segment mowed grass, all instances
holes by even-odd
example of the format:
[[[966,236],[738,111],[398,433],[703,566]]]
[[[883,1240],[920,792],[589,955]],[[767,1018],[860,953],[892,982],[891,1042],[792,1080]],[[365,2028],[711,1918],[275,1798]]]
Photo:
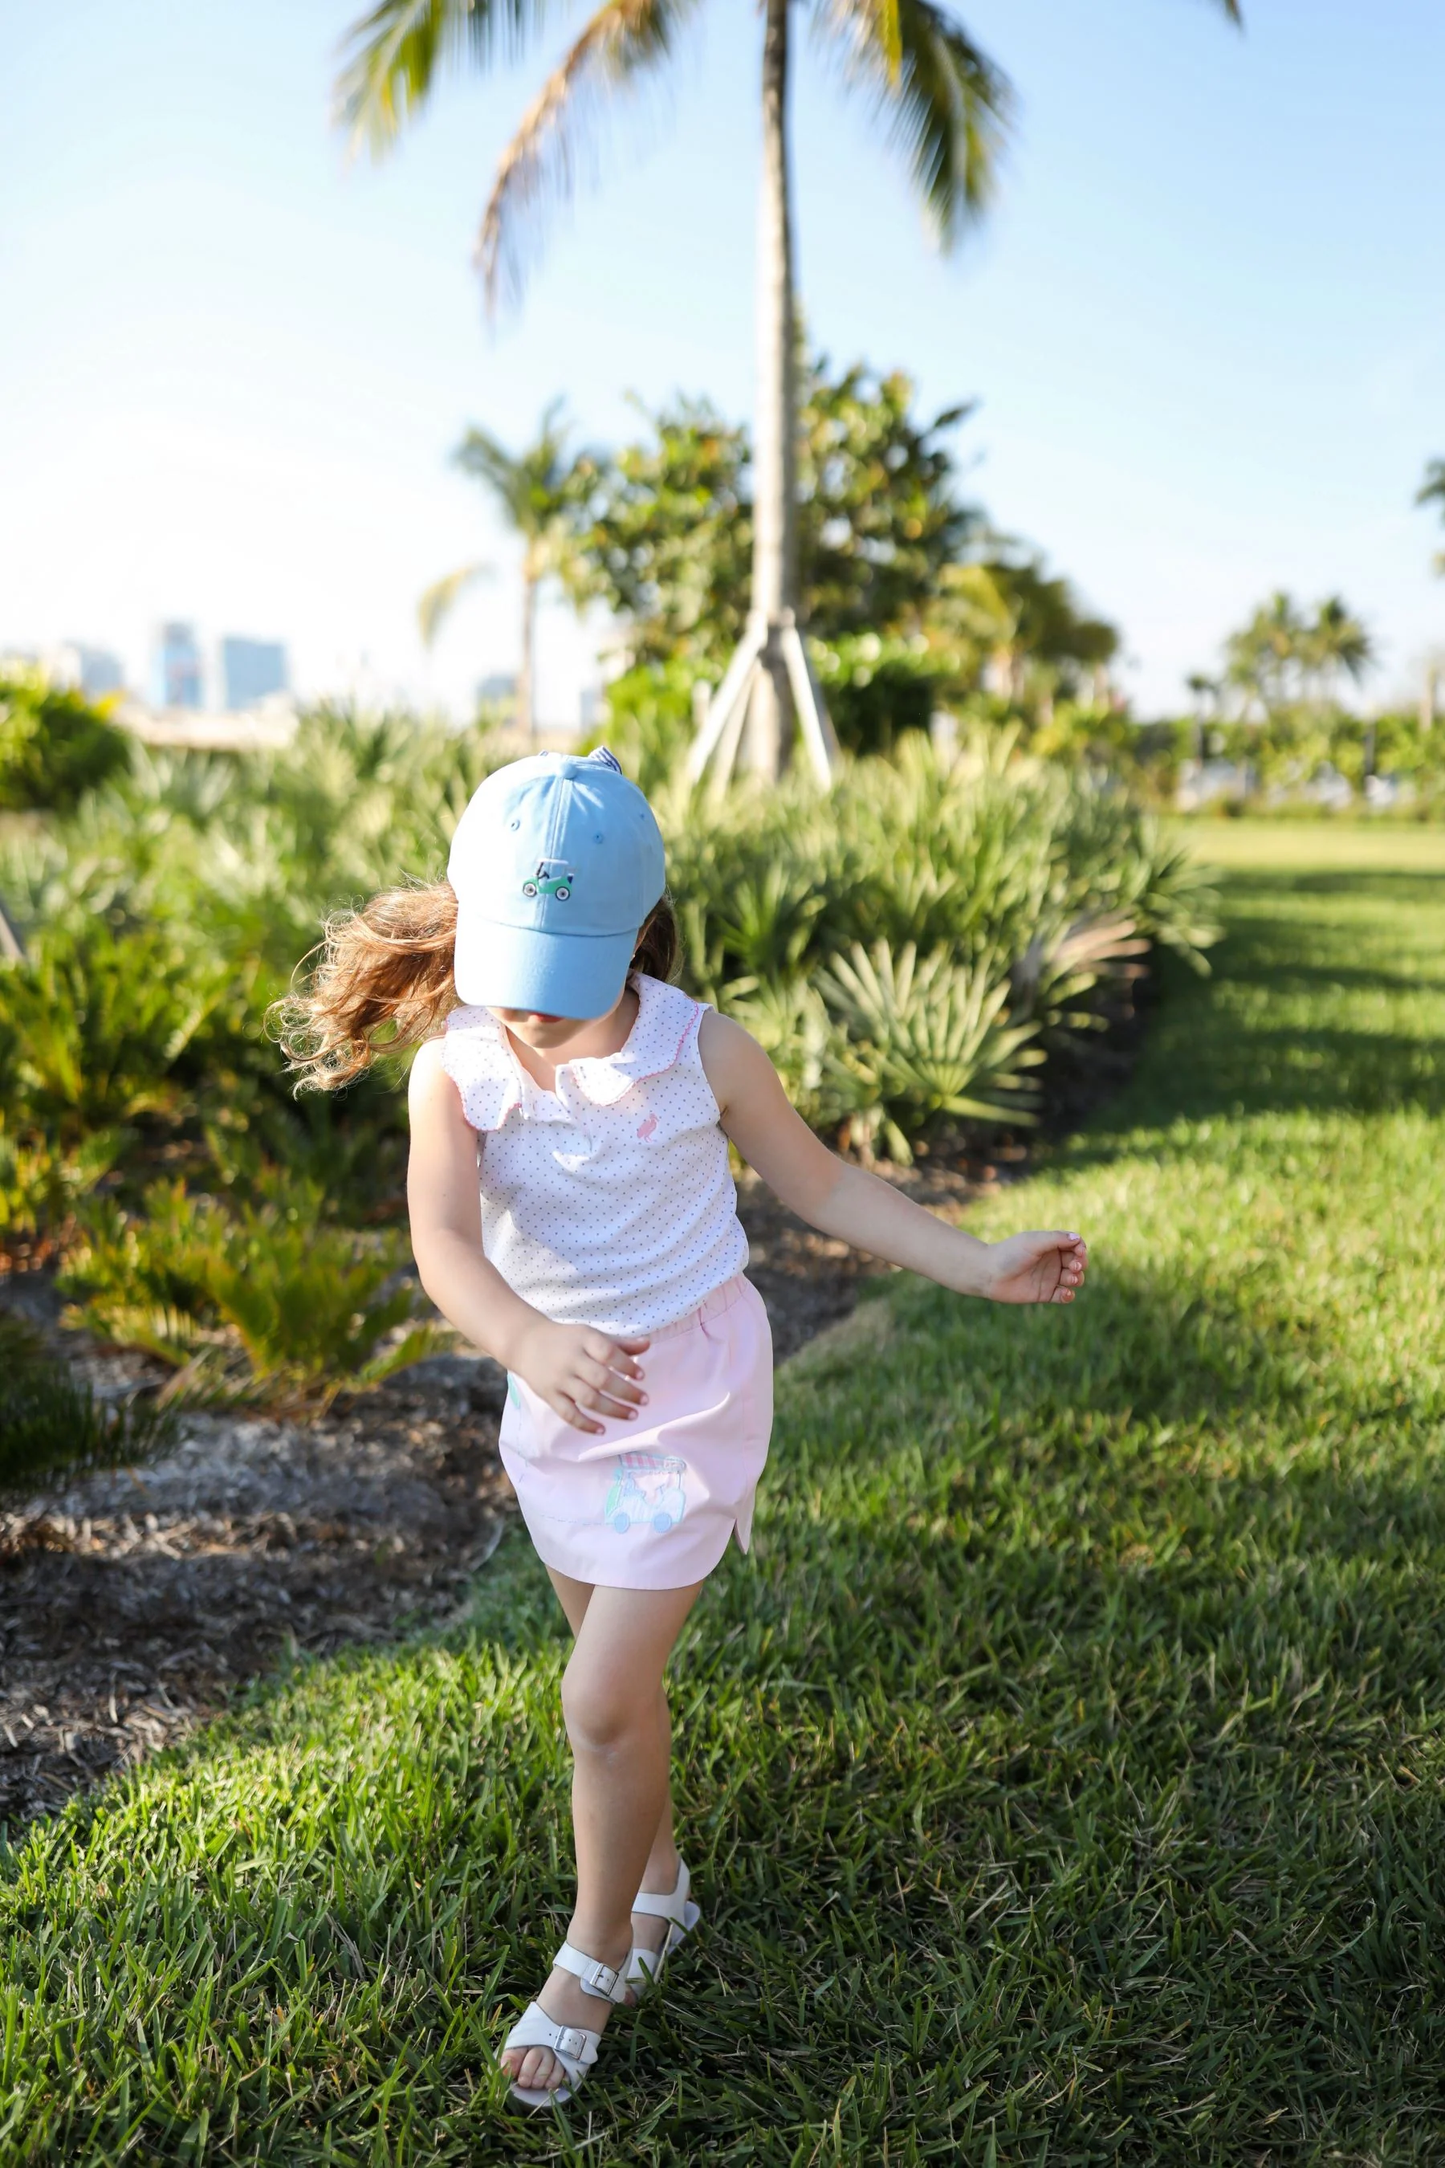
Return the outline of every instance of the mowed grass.
[[[850,1344],[814,1348],[780,1378],[780,1419],[755,1558],[715,1577],[674,1672],[684,1838],[707,1918],[660,1999],[614,2020],[594,2079],[563,2117],[509,2110],[489,2059],[509,2016],[540,1979],[567,1906],[566,1762],[556,1713],[564,1635],[521,1536],[504,1543],[465,1629],[388,1653],[304,1668],[200,1739],[38,1830],[0,1862],[0,2161],[781,2163],[1421,2163],[1445,2160],[1445,1503],[1440,1482],[1445,1231],[1445,836],[1239,826],[1201,838],[1222,857],[1229,933],[1209,982],[1172,981],[1131,1090],[1042,1174],[977,1215],[979,1229],[1055,1224],[1087,1232],[1095,1258],[1086,1299],[1069,1311],[997,1312],[899,1277],[864,1309]]]

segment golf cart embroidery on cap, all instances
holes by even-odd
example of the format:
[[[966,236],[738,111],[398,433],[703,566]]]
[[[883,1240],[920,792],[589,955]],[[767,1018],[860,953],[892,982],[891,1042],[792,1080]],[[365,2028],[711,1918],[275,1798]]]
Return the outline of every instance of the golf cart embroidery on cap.
[[[617,1456],[617,1470],[605,1504],[603,1518],[618,1534],[626,1534],[633,1526],[650,1526],[659,1533],[664,1533],[680,1521],[686,1509],[685,1478],[688,1471],[688,1462],[677,1456],[636,1451]]]
[[[539,864],[535,875],[522,883],[522,892],[527,898],[554,897],[559,901],[565,901],[570,897],[576,876],[574,869],[563,865],[552,865],[544,859]]]

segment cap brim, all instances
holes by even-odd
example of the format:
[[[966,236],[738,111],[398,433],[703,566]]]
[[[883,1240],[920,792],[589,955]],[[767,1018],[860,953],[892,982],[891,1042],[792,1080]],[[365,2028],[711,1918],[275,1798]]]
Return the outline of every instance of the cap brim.
[[[504,926],[491,922],[469,923],[464,910],[459,916],[455,947],[454,978],[458,997],[464,1004],[586,1020],[608,1014],[621,997],[636,944],[636,932],[592,936]]]

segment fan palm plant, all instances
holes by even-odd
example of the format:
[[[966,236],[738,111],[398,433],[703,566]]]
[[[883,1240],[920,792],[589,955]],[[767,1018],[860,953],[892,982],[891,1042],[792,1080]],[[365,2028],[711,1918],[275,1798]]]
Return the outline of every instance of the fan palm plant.
[[[1357,685],[1375,661],[1375,648],[1368,632],[1339,595],[1321,600],[1301,642],[1301,658],[1320,695],[1330,698],[1341,675]]]
[[[516,726],[530,737],[535,736],[534,648],[537,591],[548,575],[566,576],[571,532],[568,515],[576,499],[580,478],[591,470],[584,456],[567,457],[567,429],[562,419],[562,401],[554,400],[545,410],[536,440],[519,453],[509,452],[496,437],[478,426],[469,428],[453,456],[454,464],[487,488],[506,523],[522,542],[522,620],[515,702]],[[492,571],[486,562],[477,562],[449,573],[426,590],[418,606],[423,637],[429,644],[462,592]]]
[[[798,629],[799,542],[796,512],[796,334],[787,114],[791,21],[789,0],[762,0],[763,172],[757,272],[758,396],[754,435],[754,540],[750,623],[693,752],[696,769],[716,750],[726,767],[744,736],[747,766],[774,775],[785,761],[795,702],[816,767],[830,773],[837,749]],[[866,98],[908,169],[938,244],[951,246],[988,205],[1013,103],[1007,78],[937,0],[812,0],[811,23],[839,65],[844,84]],[[664,66],[700,0],[603,0],[531,103],[498,165],[477,248],[489,300],[502,283],[519,290],[529,235],[527,214],[574,184],[579,129],[604,100]],[[534,41],[551,21],[543,0],[379,0],[350,32],[340,87],[341,115],[355,136],[381,150],[424,107],[442,69],[469,60],[483,69]],[[1216,0],[1238,22],[1240,0]]]
[[[1309,627],[1288,592],[1278,591],[1255,611],[1247,624],[1227,640],[1225,650],[1228,679],[1265,715],[1286,702],[1300,669]]]

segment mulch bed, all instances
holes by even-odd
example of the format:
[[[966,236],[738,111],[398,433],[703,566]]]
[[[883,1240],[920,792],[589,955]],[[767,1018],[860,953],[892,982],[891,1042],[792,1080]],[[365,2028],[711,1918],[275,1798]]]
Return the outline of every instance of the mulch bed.
[[[461,1613],[473,1578],[495,1547],[515,1505],[495,1448],[505,1378],[487,1358],[454,1354],[430,1359],[353,1403],[302,1423],[234,1413],[189,1415],[179,1449],[139,1469],[99,1474],[0,1514],[0,1830],[57,1809],[74,1793],[187,1734],[287,1650],[324,1654],[344,1644],[386,1641]],[[852,1311],[865,1280],[889,1268],[803,1226],[753,1177],[744,1177],[738,1202],[753,1252],[748,1272],[767,1302],[779,1361]],[[110,1354],[59,1326],[59,1301],[45,1273],[0,1278],[0,1303],[32,1316],[62,1356],[104,1393],[125,1391],[155,1375],[144,1358]],[[1028,1146],[1005,1138],[983,1155],[931,1156],[889,1179],[946,1216],[1026,1169]],[[1070,1126],[1128,1070],[1137,1032],[1132,1018],[1119,1018],[1054,1106],[1045,1132]]]

